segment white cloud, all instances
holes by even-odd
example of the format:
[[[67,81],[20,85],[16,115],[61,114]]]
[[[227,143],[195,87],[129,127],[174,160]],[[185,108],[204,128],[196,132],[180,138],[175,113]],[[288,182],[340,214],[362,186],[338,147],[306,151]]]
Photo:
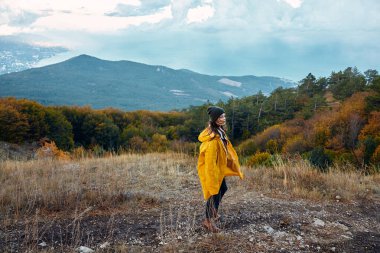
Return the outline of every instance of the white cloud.
[[[50,16],[39,18],[32,26],[37,27],[53,30],[63,30],[68,31],[77,30],[81,30],[94,33],[112,33],[122,29],[124,29],[132,25],[140,25],[144,23],[154,24],[166,19],[172,18],[171,9],[169,5],[160,11],[156,13],[150,15],[129,17],[119,17],[99,15],[90,15],[70,14],[62,13]]]
[[[12,26],[7,24],[0,26],[0,35],[8,35],[29,32],[42,32],[50,30],[55,31],[80,31],[94,33],[112,33],[126,28],[132,25],[136,26],[147,23],[152,24],[158,23],[165,19],[172,19],[171,5],[167,6],[152,14],[139,16],[123,17],[109,16],[105,13],[112,11],[116,5],[122,3],[124,4],[137,5],[141,3],[138,1],[114,1],[102,1],[96,4],[91,1],[83,1],[69,0],[67,5],[60,4],[52,1],[55,5],[47,3],[44,9],[40,4],[45,1],[35,1],[36,5],[28,4],[21,10],[23,1],[7,2],[8,6],[12,8],[11,14],[8,12],[7,17],[0,15],[10,23],[11,19],[23,14],[23,12],[28,11],[38,12],[42,15],[37,18],[34,22],[25,26]],[[49,8],[54,7],[54,9]]]
[[[380,0],[350,0],[349,2],[332,0],[305,1],[301,0],[159,0],[100,0],[96,1],[84,0],[0,0],[0,35],[22,34],[19,36],[37,36],[33,40],[46,40],[53,43],[61,43],[75,49],[79,53],[86,53],[109,59],[129,59],[155,65],[166,65],[178,68],[186,68],[199,72],[224,76],[246,74],[268,75],[275,74],[296,80],[319,67],[318,71],[330,71],[353,65],[377,68],[380,49],[379,43],[380,37]]]
[[[138,0],[97,0],[96,3],[92,0],[68,0],[62,1],[40,0],[1,0],[0,6],[9,8],[15,11],[28,11],[32,12],[39,13],[46,11],[46,10],[54,12],[69,11],[75,13],[90,14],[88,15],[97,14],[103,14],[107,12],[115,9],[118,4],[123,4],[127,5],[138,6],[142,3]]]
[[[228,91],[223,91],[225,92],[219,92],[228,97],[238,97],[238,96]]]
[[[7,36],[22,33],[32,33],[37,31],[26,27],[18,27],[10,26],[6,24],[0,24],[0,36]]]
[[[196,23],[203,22],[207,20],[212,17],[213,17],[215,10],[211,5],[203,5],[205,6],[200,6],[193,8],[189,9],[187,15],[187,21],[185,21],[189,24],[192,23]]]
[[[288,4],[293,8],[299,8],[302,4],[302,0],[281,0],[284,2]]]

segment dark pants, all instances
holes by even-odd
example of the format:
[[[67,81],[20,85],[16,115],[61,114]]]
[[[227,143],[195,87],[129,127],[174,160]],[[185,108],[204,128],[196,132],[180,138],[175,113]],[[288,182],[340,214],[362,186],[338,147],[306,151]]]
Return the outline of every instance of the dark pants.
[[[211,218],[215,216],[213,214],[217,215],[215,214],[218,212],[218,208],[221,200],[223,196],[228,189],[224,178],[223,180],[219,190],[218,194],[212,196],[207,200],[206,205],[206,218],[210,219]]]

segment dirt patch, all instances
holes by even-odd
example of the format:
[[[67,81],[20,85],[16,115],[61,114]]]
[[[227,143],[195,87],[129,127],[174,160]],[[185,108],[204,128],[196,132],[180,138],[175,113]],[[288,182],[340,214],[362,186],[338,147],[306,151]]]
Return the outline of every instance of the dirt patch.
[[[103,211],[94,216],[94,212],[78,220],[66,219],[42,219],[37,222],[29,221],[21,221],[11,224],[1,229],[1,248],[9,252],[22,251],[26,249],[33,251],[58,249],[62,251],[72,250],[80,246],[85,246],[99,251],[138,252],[250,252],[260,251],[265,252],[379,252],[380,246],[380,226],[378,220],[374,219],[377,203],[373,203],[366,213],[361,204],[322,203],[261,197],[257,193],[252,192],[241,195],[231,192],[225,198],[221,206],[221,221],[217,223],[223,232],[216,234],[207,233],[200,225],[203,215],[203,201],[194,199],[189,202],[177,198],[169,199],[156,206],[149,206],[138,204],[132,208],[119,211],[113,214],[107,214]],[[104,250],[100,248],[105,242],[108,246]]]

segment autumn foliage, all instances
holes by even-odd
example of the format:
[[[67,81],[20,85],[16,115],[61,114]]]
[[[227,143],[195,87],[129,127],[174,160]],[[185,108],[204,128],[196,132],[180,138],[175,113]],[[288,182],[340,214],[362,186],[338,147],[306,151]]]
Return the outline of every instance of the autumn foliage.
[[[355,68],[348,67],[345,71],[334,72],[328,77],[317,78],[310,73],[294,87],[285,89],[279,86],[268,97],[261,92],[242,98],[232,98],[225,102],[221,101],[215,104],[225,109],[227,121],[226,127],[229,138],[236,147],[243,162],[249,160],[251,165],[259,163],[264,156],[282,155],[287,156],[300,155],[320,167],[325,164],[350,163],[365,170],[371,165],[378,169],[380,157],[380,77],[376,70],[369,70],[362,74]],[[59,150],[70,151],[73,157],[88,156],[87,152],[91,151],[91,156],[103,156],[111,153],[130,152],[144,153],[149,152],[164,152],[168,150],[197,154],[199,145],[197,137],[207,124],[208,118],[207,109],[212,103],[208,102],[200,106],[191,106],[180,111],[163,112],[143,111],[145,110],[127,112],[112,108],[95,110],[87,106],[44,106],[34,101],[12,98],[0,98],[0,141],[15,143],[37,142],[43,138],[47,138],[53,141]]]

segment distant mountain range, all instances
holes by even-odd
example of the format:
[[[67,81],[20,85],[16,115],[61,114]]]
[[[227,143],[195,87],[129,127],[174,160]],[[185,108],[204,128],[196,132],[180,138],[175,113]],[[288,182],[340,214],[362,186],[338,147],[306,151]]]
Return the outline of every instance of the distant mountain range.
[[[62,47],[49,47],[43,46],[33,45],[12,40],[11,38],[4,37],[0,37],[0,75],[2,74],[25,70],[30,68],[37,64],[41,60],[52,57],[60,53],[67,52],[68,50]]]
[[[163,66],[154,66],[128,61],[108,61],[85,55],[81,55],[62,62],[38,68],[34,68],[18,72],[0,75],[0,97],[10,96],[35,100],[45,105],[89,105],[94,108],[113,107],[128,111],[140,109],[165,111],[184,108],[193,105],[200,105],[207,101],[214,102],[221,100],[225,101],[231,97],[240,97],[252,95],[261,90],[264,93],[268,93],[280,86],[285,88],[296,85],[292,81],[274,77],[259,77],[251,75],[243,76],[218,76],[206,75],[183,69],[176,70]]]

